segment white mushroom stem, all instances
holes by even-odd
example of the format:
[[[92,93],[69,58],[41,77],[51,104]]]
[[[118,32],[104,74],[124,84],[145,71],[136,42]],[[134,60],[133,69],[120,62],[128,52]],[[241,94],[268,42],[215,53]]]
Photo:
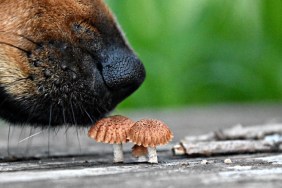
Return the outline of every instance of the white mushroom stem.
[[[137,158],[137,162],[147,162],[147,157],[145,156],[140,156]]]
[[[151,163],[158,163],[157,152],[155,147],[148,147],[148,159],[149,157],[148,162]]]
[[[113,144],[113,153],[114,157],[113,162],[116,163],[123,162],[124,159],[123,154],[122,144]]]

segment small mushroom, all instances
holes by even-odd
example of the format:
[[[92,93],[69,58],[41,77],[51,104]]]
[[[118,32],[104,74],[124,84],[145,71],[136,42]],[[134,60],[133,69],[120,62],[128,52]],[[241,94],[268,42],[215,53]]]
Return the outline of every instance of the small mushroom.
[[[123,162],[123,158],[122,144],[127,142],[128,141],[127,136],[130,128],[134,123],[132,120],[126,117],[118,115],[114,116],[112,116],[99,120],[96,124],[92,126],[88,132],[88,136],[98,142],[113,144],[113,151],[114,157],[113,161],[116,163],[121,162]]]
[[[147,148],[141,145],[142,146],[136,145],[135,144],[132,148],[132,153],[133,157],[136,157],[138,162],[146,162],[147,160],[148,150]]]
[[[138,121],[130,128],[128,135],[129,140],[133,142],[135,144],[139,146],[143,146],[147,148],[148,150],[148,162],[151,163],[158,163],[157,153],[156,150],[156,146],[168,144],[167,143],[172,140],[173,136],[172,132],[171,131],[166,124],[161,121],[152,119],[143,119]]]

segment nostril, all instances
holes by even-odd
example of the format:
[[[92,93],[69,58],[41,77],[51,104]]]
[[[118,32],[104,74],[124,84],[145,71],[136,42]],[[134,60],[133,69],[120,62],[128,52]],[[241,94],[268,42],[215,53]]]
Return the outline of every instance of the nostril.
[[[141,84],[144,80],[145,76],[145,69],[141,61],[134,56],[135,57],[128,57],[120,58],[115,62],[105,65],[102,69],[102,74],[104,78],[106,85],[111,89],[132,88],[137,89]]]

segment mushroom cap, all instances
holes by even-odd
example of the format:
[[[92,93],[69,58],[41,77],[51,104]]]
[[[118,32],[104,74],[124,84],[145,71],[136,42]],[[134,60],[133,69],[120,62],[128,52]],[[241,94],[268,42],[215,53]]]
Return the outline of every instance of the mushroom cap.
[[[132,156],[137,157],[144,156],[148,154],[148,149],[145,147],[141,145],[142,146],[136,145],[135,144],[132,148]]]
[[[164,145],[171,141],[173,137],[173,135],[171,131],[166,124],[159,120],[151,119],[143,119],[138,121],[130,128],[128,136],[128,139],[137,145],[141,145],[145,147],[155,147],[159,145]]]
[[[127,137],[129,130],[134,123],[135,122],[126,117],[119,115],[114,115],[116,116],[112,116],[104,118],[100,120],[94,125],[92,126],[88,132],[88,136],[98,142],[108,143],[113,144],[119,144],[128,142]]]

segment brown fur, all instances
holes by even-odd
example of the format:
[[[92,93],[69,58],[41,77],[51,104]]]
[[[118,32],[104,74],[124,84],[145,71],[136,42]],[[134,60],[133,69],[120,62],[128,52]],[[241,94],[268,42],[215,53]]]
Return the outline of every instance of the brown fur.
[[[45,41],[50,39],[55,40],[62,40],[62,36],[66,40],[73,42],[75,42],[76,38],[70,31],[70,24],[75,22],[79,23],[88,20],[97,24],[110,24],[114,22],[112,15],[102,0],[90,1],[92,0],[63,0],[59,1],[53,0],[44,0],[40,1],[36,0],[1,0],[0,15],[1,20],[0,25],[1,30],[0,35],[0,40],[3,44],[0,44],[0,68],[1,66],[0,74],[4,76],[0,76],[0,83],[6,85],[27,77],[32,71],[25,55],[22,51],[20,51],[13,47],[5,45],[4,42],[26,50],[31,50],[36,47],[22,36],[26,36],[33,39],[35,42],[40,41]],[[34,85],[28,80],[23,80],[20,88],[19,85],[13,85],[7,88],[7,92],[12,95],[18,96],[35,92]],[[18,15],[23,15],[20,17],[16,16]],[[77,12],[73,12],[74,9]]]

